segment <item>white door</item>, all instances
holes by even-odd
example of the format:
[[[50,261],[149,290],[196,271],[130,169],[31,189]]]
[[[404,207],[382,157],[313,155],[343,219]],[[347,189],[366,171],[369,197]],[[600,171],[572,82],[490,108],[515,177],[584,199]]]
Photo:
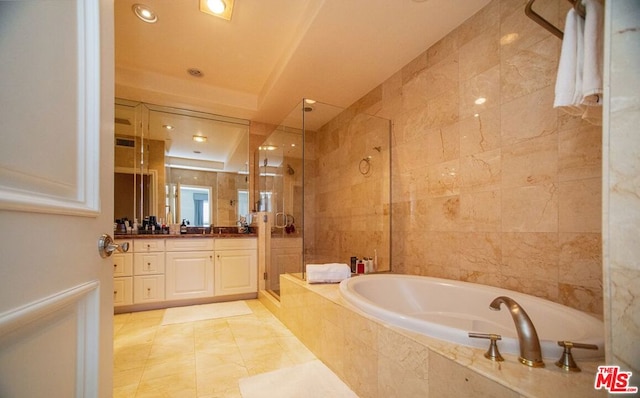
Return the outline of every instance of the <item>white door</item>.
[[[51,0],[47,1],[0,1],[0,396],[4,398],[23,397],[110,397],[112,392],[112,260],[99,257],[97,245],[100,234],[112,232],[113,192],[113,21],[112,0]]]

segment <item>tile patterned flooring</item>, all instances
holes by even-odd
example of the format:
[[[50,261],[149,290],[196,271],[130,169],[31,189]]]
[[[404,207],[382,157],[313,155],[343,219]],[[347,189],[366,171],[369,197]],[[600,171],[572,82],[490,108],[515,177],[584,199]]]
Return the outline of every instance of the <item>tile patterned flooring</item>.
[[[238,381],[242,378],[311,361],[315,356],[267,309],[257,300],[245,300],[253,313],[248,315],[161,326],[164,310],[147,311],[114,315],[114,398],[173,397],[186,398],[241,397]]]

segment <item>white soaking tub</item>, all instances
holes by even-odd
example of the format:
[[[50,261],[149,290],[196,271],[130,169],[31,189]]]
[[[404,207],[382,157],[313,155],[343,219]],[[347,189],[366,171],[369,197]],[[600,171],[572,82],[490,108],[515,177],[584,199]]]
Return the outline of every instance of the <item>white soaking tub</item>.
[[[394,274],[372,274],[347,279],[340,283],[340,293],[344,299],[366,313],[389,324],[414,331],[435,338],[462,345],[487,349],[489,344],[487,340],[467,337],[469,332],[500,334],[502,338],[498,343],[500,352],[519,355],[519,348],[517,334],[513,318],[505,305],[498,311],[490,310],[489,305],[496,297],[506,296],[516,301],[530,317],[539,337],[543,357],[548,361],[559,360],[563,349],[556,343],[561,340],[598,345],[598,350],[572,349],[574,359],[598,360],[604,357],[604,327],[603,322],[583,312],[540,298],[509,290],[483,285],[437,278]]]

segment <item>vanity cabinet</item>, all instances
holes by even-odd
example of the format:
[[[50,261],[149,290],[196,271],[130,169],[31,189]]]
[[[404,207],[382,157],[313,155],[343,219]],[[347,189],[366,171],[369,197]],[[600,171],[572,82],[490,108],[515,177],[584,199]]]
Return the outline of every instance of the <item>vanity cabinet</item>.
[[[214,240],[205,238],[194,238],[192,239],[167,239],[166,246],[166,300],[177,300],[210,297],[214,295],[214,269],[213,258]]]
[[[219,240],[215,240],[214,245],[215,252],[214,287],[215,296],[220,296],[249,293],[256,293],[258,281],[257,274],[257,239],[239,239]]]
[[[226,296],[230,299],[256,298],[258,289],[257,239],[253,237],[215,238],[211,236],[206,237],[136,238],[130,240],[118,239],[116,243],[130,242],[130,250],[126,253],[114,253],[112,256],[114,264],[114,304],[116,312],[167,307],[174,305],[200,304],[205,302],[224,301]]]
[[[133,304],[133,254],[129,252],[125,253],[116,252],[112,255],[114,268],[113,269],[114,280],[113,285],[113,294],[114,306],[130,305]],[[128,243],[130,248],[132,246],[132,240],[116,240],[115,243],[119,244]]]
[[[162,239],[146,239],[144,240],[134,240],[133,249],[133,265],[134,273],[133,282],[134,304],[163,301],[165,298],[165,257],[164,252],[165,241]]]

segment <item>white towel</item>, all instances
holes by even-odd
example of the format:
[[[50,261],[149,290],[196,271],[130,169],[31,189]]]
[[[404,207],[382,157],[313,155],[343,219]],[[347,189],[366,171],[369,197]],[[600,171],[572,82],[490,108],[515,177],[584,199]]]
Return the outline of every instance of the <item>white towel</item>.
[[[583,39],[584,23],[582,19],[574,9],[570,9],[566,17],[565,28],[556,82],[555,93],[554,107],[560,108],[571,114],[577,115],[582,113],[580,105],[582,99],[580,94],[582,82],[583,56],[582,57],[584,43]]]
[[[341,263],[329,263],[325,264],[306,264],[306,279],[308,283],[337,283],[351,276],[351,270],[349,265]]]
[[[554,107],[559,108],[572,115],[581,115],[583,119],[597,125],[601,124],[602,87],[603,33],[603,8],[599,0],[583,0],[586,12],[586,19],[581,18],[574,9],[569,10],[566,18],[565,29],[556,83]]]

